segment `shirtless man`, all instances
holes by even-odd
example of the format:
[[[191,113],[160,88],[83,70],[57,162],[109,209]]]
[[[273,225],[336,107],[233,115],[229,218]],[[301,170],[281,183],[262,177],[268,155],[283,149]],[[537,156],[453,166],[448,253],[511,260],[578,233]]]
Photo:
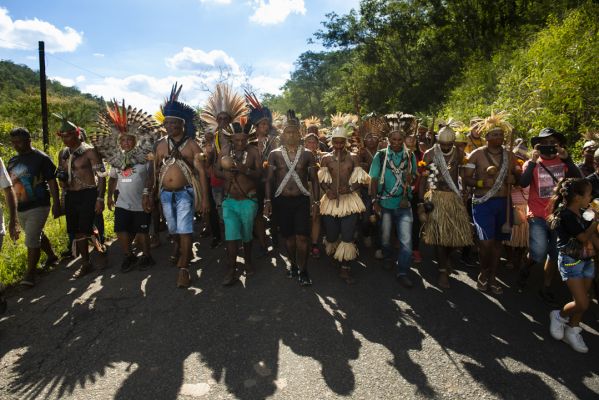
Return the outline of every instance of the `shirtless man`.
[[[269,155],[272,151],[280,146],[280,142],[276,130],[272,125],[272,115],[270,110],[259,102],[253,93],[246,92],[246,99],[249,105],[250,111],[248,116],[251,123],[255,130],[255,139],[254,143],[258,149],[263,165],[267,162]],[[258,209],[256,218],[254,224],[254,231],[260,246],[260,254],[263,256],[268,253],[266,238],[266,222],[263,211],[263,207],[265,196],[265,189],[266,183],[263,176],[257,188],[258,204]],[[272,237],[276,235],[275,229],[272,229]]]
[[[333,129],[332,140],[333,151],[322,157],[321,168],[318,172],[318,179],[325,194],[320,201],[320,211],[325,227],[326,234],[325,243],[325,252],[330,256],[340,265],[340,277],[349,284],[355,282],[350,273],[351,269],[347,263],[355,259],[358,253],[354,240],[354,235],[359,215],[366,210],[364,205],[358,193],[361,185],[369,183],[369,177],[360,165],[357,155],[349,152],[346,148],[348,139],[347,131],[342,125]]]
[[[321,227],[321,223],[319,207],[312,207],[311,222],[311,231],[310,235],[311,241],[311,248],[310,253],[312,257],[316,259],[320,258],[320,249],[318,244],[320,236]],[[319,164],[323,154],[320,148],[320,142],[318,136],[318,129],[316,129],[316,133],[310,131],[303,139],[305,148],[312,152],[317,163]],[[320,186],[317,184],[315,188],[310,184],[310,190],[312,190],[311,197],[312,202],[320,200]],[[309,179],[311,181],[310,176]]]
[[[439,273],[438,285],[442,288],[449,288],[449,274],[448,263],[452,250],[472,244],[472,233],[468,214],[463,202],[458,183],[460,168],[465,154],[455,146],[455,134],[452,129],[446,126],[440,129],[437,143],[423,155],[423,160],[427,166],[427,179],[421,179],[418,193],[420,201],[417,208],[419,220],[424,226],[424,242],[434,247]],[[432,210],[426,212],[425,201],[432,206]]]
[[[368,172],[378,148],[381,138],[385,136],[389,130],[389,126],[384,118],[373,117],[364,120],[360,128],[364,146],[360,148],[358,155],[361,167]],[[366,212],[361,217],[361,228],[365,246],[371,248],[374,240],[377,252],[383,252],[380,249],[380,243],[375,215],[373,211],[372,197],[370,195],[368,187],[362,187],[360,193],[366,208]]]
[[[472,208],[473,218],[479,240],[479,252],[481,271],[478,277],[477,288],[482,291],[486,291],[490,289],[493,294],[501,294],[503,290],[496,280],[496,272],[500,256],[501,245],[503,240],[510,240],[512,227],[507,224],[508,194],[508,183],[513,185],[519,178],[522,169],[503,147],[505,135],[511,133],[511,126],[496,115],[485,120],[480,125],[480,132],[485,138],[487,144],[474,150],[469,156],[464,173],[464,184],[475,188]]]
[[[64,204],[68,233],[74,236],[74,241],[76,248],[82,259],[82,265],[75,275],[76,279],[90,272],[94,268],[89,260],[88,241],[92,236],[95,216],[101,214],[104,209],[104,199],[106,171],[100,157],[94,147],[82,141],[80,129],[61,115],[62,125],[59,134],[65,146],[59,153],[59,165],[57,176],[62,184],[62,188],[65,193]]]
[[[312,185],[312,193],[318,193],[318,182],[316,172],[316,160],[313,153],[300,144],[300,129],[299,120],[292,118],[294,114],[289,116],[282,135],[283,145],[269,154],[264,205],[264,216],[269,217],[272,211],[279,227],[279,231],[285,240],[287,251],[291,261],[291,267],[287,275],[290,279],[299,276],[299,283],[303,286],[308,286],[312,284],[307,269],[307,261],[309,249],[308,240],[310,233],[310,192],[307,188],[309,178]],[[314,201],[311,206],[316,209],[320,205],[319,201]],[[273,194],[273,187],[276,189]]]
[[[169,232],[174,238],[174,252],[171,259],[179,269],[177,286],[183,288],[189,287],[191,278],[188,266],[191,258],[192,244],[193,222],[195,211],[199,211],[206,215],[209,211],[209,204],[206,177],[200,145],[188,135],[185,131],[195,130],[193,123],[195,112],[190,107],[171,98],[163,107],[163,111],[165,118],[163,124],[168,136],[157,142],[156,153],[154,159],[154,170],[159,172],[159,195],[164,215]],[[144,209],[151,210],[153,205],[149,196],[144,196]],[[148,192],[154,191],[153,182],[148,182]],[[201,209],[197,206],[197,201],[201,201]]]
[[[225,238],[227,249],[227,271],[222,284],[226,286],[232,285],[237,282],[238,276],[236,267],[239,242],[243,242],[244,256],[244,266],[246,277],[254,273],[251,258],[253,227],[258,207],[257,194],[257,183],[262,175],[262,164],[259,152],[255,146],[248,146],[248,138],[240,124],[235,122],[231,124],[232,138],[232,145],[227,153],[221,153],[216,166],[216,175],[225,180],[225,199],[223,203],[223,217],[225,228]]]

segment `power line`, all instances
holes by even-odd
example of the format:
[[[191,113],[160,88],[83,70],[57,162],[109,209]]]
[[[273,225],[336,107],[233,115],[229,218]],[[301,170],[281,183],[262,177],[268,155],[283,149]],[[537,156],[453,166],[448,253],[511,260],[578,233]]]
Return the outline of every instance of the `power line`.
[[[72,66],[81,70],[97,76],[103,79],[106,79],[106,77],[100,74],[86,68],[60,58],[52,54],[46,54],[49,56],[62,62]]]
[[[106,80],[106,77],[102,75],[91,70],[68,61],[49,53],[46,53],[47,56],[54,58],[64,63],[86,72],[99,77]],[[31,49],[21,44],[16,43],[0,38],[0,41],[10,44],[12,46],[20,49],[34,51],[34,49]]]

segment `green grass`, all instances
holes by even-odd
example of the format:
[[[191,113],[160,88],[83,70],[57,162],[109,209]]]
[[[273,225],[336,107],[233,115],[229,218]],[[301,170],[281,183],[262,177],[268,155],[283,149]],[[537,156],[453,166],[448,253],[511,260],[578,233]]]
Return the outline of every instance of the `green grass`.
[[[24,243],[24,234],[22,231],[18,241],[14,242],[9,238],[7,226],[7,230],[0,256],[0,282],[8,285],[12,285],[19,282],[23,275],[26,269],[27,249]],[[59,253],[66,249],[68,242],[68,236],[66,232],[66,221],[64,215],[56,220],[50,215],[45,226],[44,231],[46,235],[50,240],[52,246],[55,252]],[[105,235],[107,240],[114,238],[114,215],[112,211],[105,210],[103,214],[105,222]],[[10,145],[6,146],[7,140],[2,140],[3,144],[0,147],[0,156],[6,164],[11,157],[16,154]],[[48,153],[54,161],[61,147],[58,144],[50,146]],[[5,201],[4,196],[0,196],[4,211],[5,223],[8,224],[8,212]],[[34,141],[33,146],[39,149],[43,148],[42,144],[38,141]],[[42,253],[42,263],[47,257]]]

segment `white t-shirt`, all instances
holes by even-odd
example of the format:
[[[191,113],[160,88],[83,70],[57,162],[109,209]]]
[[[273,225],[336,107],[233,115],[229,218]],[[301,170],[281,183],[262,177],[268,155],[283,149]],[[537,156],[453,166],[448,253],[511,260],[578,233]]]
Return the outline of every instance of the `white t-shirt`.
[[[0,189],[4,189],[13,186],[9,175],[1,158],[0,159]],[[6,231],[5,230],[3,210],[0,204],[0,235],[5,235]]]
[[[137,164],[131,167],[122,170],[115,168],[111,168],[110,173],[110,177],[117,180],[116,190],[119,192],[116,204],[117,207],[132,211],[143,211],[142,196],[146,181],[148,172],[148,164]]]

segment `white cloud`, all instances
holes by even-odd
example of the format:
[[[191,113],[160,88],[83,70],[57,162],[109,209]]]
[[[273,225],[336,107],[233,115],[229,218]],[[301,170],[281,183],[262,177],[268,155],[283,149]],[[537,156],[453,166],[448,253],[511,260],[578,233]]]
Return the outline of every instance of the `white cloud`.
[[[94,58],[95,57],[102,58],[106,55],[102,53],[93,53]]]
[[[282,23],[291,13],[305,15],[306,11],[304,0],[254,0],[254,5],[255,10],[254,14],[250,16],[250,21],[263,25],[272,25]]]
[[[83,75],[80,75],[75,78],[75,82],[78,83],[84,82],[86,79],[87,78]]]
[[[18,49],[33,50],[38,47],[38,41],[44,41],[46,51],[50,53],[61,52],[72,52],[81,44],[83,33],[79,32],[68,26],[61,30],[50,23],[36,18],[24,20],[14,20],[10,17],[6,8],[0,7],[0,47],[12,49]]]
[[[179,70],[196,71],[205,73],[207,72],[223,70],[230,70],[233,74],[237,75],[241,73],[240,67],[231,56],[221,50],[212,50],[208,52],[198,49],[194,49],[184,46],[183,50],[171,57],[166,59],[166,64],[171,68]]]
[[[54,77],[49,77],[50,80],[58,81],[59,82],[64,86],[71,87],[75,85],[75,80],[73,79],[57,76],[52,76]]]

